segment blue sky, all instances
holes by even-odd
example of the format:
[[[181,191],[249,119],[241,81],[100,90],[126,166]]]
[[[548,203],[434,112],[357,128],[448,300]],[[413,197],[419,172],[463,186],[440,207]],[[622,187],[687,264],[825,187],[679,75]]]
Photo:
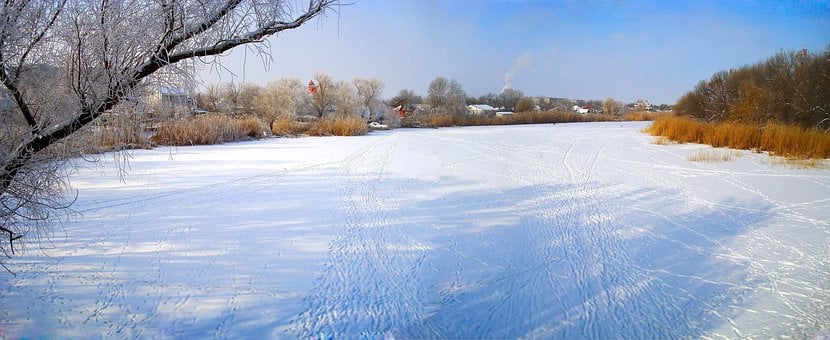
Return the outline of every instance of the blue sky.
[[[642,98],[657,103],[673,104],[679,97],[716,72],[755,63],[783,50],[822,50],[830,46],[830,1],[533,1],[511,0],[356,0],[353,4],[299,28],[269,39],[272,63],[267,67],[251,50],[239,49],[222,58],[223,72],[210,67],[200,73],[205,83],[224,81],[263,83],[283,77],[297,77],[306,82],[317,72],[327,73],[340,80],[350,80],[356,77],[376,77],[385,82],[384,98],[389,98],[403,88],[424,95],[430,81],[439,76],[458,80],[469,95],[479,96],[489,92],[498,93],[509,79],[511,87],[532,95],[585,99],[603,99],[609,97],[628,102]]]

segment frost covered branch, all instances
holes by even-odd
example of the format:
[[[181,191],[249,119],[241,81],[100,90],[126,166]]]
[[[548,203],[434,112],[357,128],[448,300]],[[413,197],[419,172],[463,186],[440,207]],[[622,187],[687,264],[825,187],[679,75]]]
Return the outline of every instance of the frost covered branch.
[[[65,207],[58,201],[63,189],[68,188],[60,172],[62,161],[72,155],[65,147],[70,138],[109,112],[120,112],[141,102],[149,86],[180,75],[191,60],[219,55],[241,45],[260,43],[269,36],[299,27],[308,21],[340,6],[339,0],[309,0],[306,6],[280,0],[182,0],[148,1],[108,0],[96,2],[60,0],[8,0],[0,4],[0,122],[3,126],[0,139],[0,231],[10,236],[8,249],[0,242],[0,253],[12,254],[11,242],[33,229],[38,230],[39,221],[49,220],[51,207]]]

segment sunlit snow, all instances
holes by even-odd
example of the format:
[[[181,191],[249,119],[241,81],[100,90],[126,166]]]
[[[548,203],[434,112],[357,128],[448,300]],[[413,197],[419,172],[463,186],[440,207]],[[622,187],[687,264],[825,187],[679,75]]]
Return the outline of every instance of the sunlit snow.
[[[772,165],[769,156],[745,151],[722,163],[691,162],[687,158],[709,147],[698,145],[657,145],[641,131],[644,123],[585,123],[573,124],[376,131],[365,137],[276,139],[212,146],[161,148],[133,152],[123,183],[112,163],[85,165],[70,178],[78,193],[74,218],[53,231],[51,241],[29,245],[27,254],[3,261],[17,276],[0,272],[0,337],[209,338],[383,338],[606,338],[771,337],[822,338],[830,335],[830,171]]]

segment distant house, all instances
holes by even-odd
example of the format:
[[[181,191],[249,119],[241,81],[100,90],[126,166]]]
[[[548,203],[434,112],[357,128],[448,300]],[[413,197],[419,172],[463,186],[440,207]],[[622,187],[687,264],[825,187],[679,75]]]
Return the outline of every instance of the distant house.
[[[633,109],[635,111],[651,111],[653,110],[652,105],[648,100],[640,99],[634,104]]]
[[[158,86],[155,94],[154,94],[158,104],[169,106],[185,106],[190,108],[195,106],[195,100],[190,95],[188,91],[183,88],[163,86]]]
[[[163,116],[168,115],[178,116],[182,114],[192,114],[196,108],[196,102],[194,97],[190,95],[189,91],[183,88],[167,86],[157,86],[148,96],[148,103],[152,111]]]
[[[585,108],[575,105],[573,107],[573,111],[578,113],[581,114],[586,114],[590,112],[590,109],[586,107]]]
[[[507,116],[515,114],[513,113],[515,112],[507,111],[499,111],[494,114],[497,116]]]
[[[467,105],[467,113],[473,115],[495,115],[498,110],[490,105],[482,104],[478,104],[474,105]]]

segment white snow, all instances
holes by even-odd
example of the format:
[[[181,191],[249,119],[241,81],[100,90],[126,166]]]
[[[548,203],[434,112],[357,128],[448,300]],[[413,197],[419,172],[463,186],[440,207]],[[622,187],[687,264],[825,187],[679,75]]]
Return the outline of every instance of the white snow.
[[[70,178],[78,193],[76,218],[55,229],[51,241],[30,245],[28,253],[4,261],[18,275],[0,274],[0,337],[208,338],[383,337],[410,338],[697,338],[775,337],[820,338],[830,335],[830,171],[773,166],[767,155],[744,152],[727,163],[693,163],[686,158],[708,148],[700,145],[656,145],[640,131],[644,123],[589,123],[522,126],[377,131],[366,137],[277,139],[223,145],[134,151],[123,183],[113,164],[85,165]]]

